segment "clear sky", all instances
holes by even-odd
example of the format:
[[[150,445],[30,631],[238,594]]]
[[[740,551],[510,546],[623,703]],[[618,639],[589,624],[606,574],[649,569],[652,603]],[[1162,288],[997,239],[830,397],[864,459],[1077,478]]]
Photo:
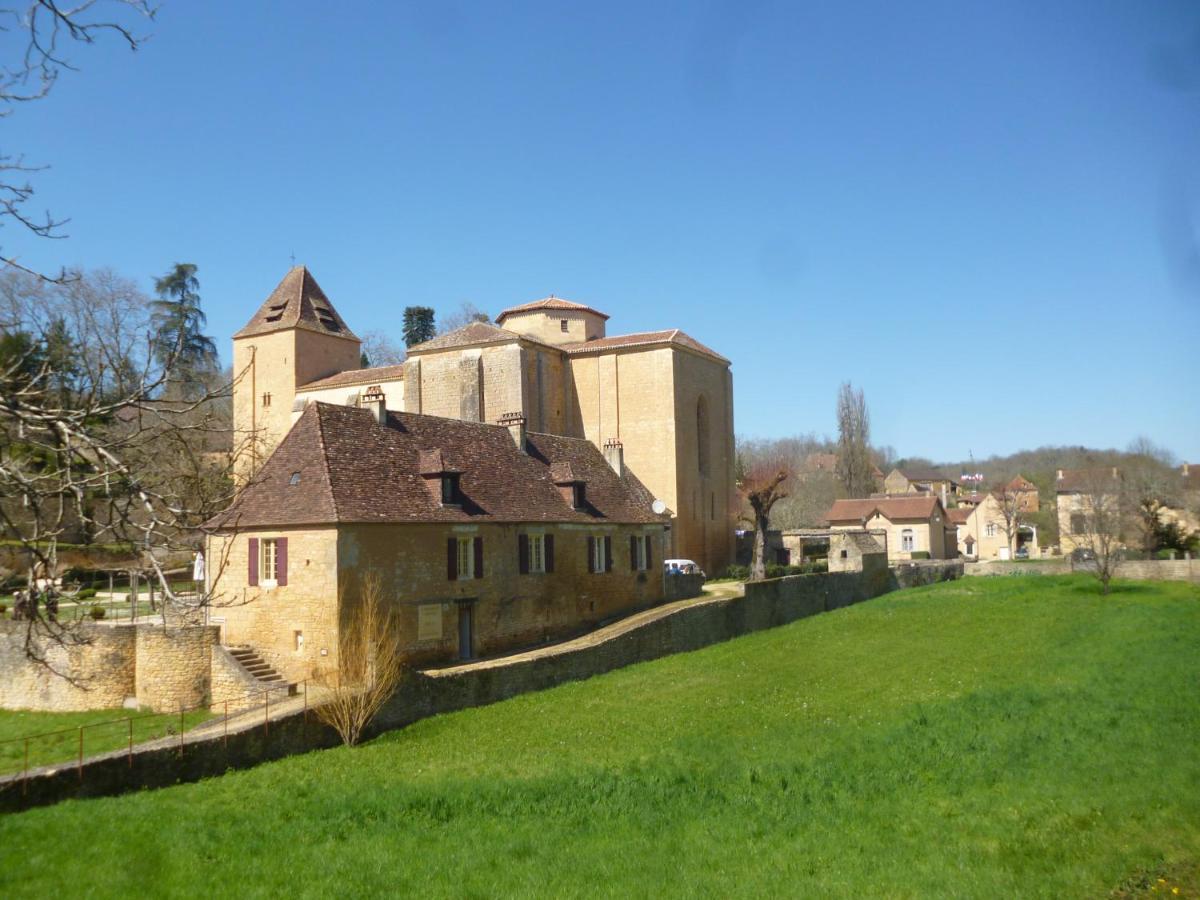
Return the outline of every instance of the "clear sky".
[[[466,300],[489,312],[554,293],[610,312],[610,334],[678,326],[733,360],[737,433],[761,437],[834,432],[835,390],[846,379],[865,389],[876,442],[942,461],[1055,443],[1120,447],[1141,433],[1200,462],[1200,170],[1200,4],[1165,0],[968,2],[419,3],[166,1],[143,49],[134,55],[114,43],[72,51],[81,72],[66,73],[52,96],[3,120],[4,151],[54,166],[36,177],[39,205],[71,218],[68,241],[40,242],[6,228],[3,245],[31,265],[110,266],[146,285],[178,260],[197,263],[211,330],[227,360],[231,338],[295,260],[307,264],[353,329],[399,332],[402,307],[421,303],[449,312]]]

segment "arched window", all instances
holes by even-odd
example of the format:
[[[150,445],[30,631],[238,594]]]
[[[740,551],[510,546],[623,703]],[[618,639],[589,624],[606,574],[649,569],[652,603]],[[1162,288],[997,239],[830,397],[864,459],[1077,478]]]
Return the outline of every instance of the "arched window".
[[[707,398],[702,394],[697,401],[696,418],[698,458],[698,468],[701,476],[708,476],[709,469],[710,435]]]
[[[901,550],[909,552],[913,551],[915,547],[914,538],[914,531],[910,528],[904,528],[901,533]]]

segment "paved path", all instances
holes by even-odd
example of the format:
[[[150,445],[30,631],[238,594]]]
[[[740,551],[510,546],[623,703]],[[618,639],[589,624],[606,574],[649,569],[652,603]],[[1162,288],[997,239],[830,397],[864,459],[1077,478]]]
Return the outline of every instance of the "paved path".
[[[744,585],[739,582],[724,582],[713,585],[705,585],[701,596],[660,605],[628,616],[576,638],[531,649],[526,651],[454,665],[423,670],[422,674],[434,678],[453,676],[464,672],[502,667],[538,659],[551,657],[597,645],[656,620],[667,617],[686,607],[713,602],[719,602],[744,595]]]

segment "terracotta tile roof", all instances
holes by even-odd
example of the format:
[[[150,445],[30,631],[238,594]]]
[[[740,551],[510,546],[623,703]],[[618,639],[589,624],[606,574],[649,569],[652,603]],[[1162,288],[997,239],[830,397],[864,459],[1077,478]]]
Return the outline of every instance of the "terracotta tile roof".
[[[1018,474],[1009,482],[1005,485],[1005,489],[1011,492],[1036,491],[1039,489],[1035,485],[1022,476]]]
[[[672,329],[601,338],[589,341],[563,344],[561,348],[569,355],[582,355],[616,349],[641,346],[671,344],[686,348],[728,364],[729,360],[678,329]]]
[[[312,381],[297,387],[297,392],[302,392],[344,386],[367,384],[377,384],[399,380],[403,378],[403,365],[390,365],[346,371]]]
[[[234,335],[234,339],[291,328],[301,328],[324,334],[335,334],[352,339],[358,340],[339,315],[306,267],[297,265],[289,271],[246,325]]]
[[[479,322],[472,322],[455,330],[408,348],[408,355],[424,352],[442,350],[471,345],[512,342],[521,339],[522,335],[489,323]]]
[[[1101,487],[1109,481],[1115,485],[1119,479],[1119,474],[1114,472],[1113,467],[1097,467],[1088,469],[1062,470],[1062,476],[1057,479],[1055,489],[1057,493],[1076,493],[1089,491],[1097,487]]]
[[[529,522],[660,524],[666,520],[651,511],[652,496],[631,472],[619,478],[596,448],[586,440],[530,433],[524,454],[517,450],[506,427],[407,413],[389,412],[387,426],[380,426],[367,410],[317,402],[310,404],[252,482],[240,494],[229,511],[209,524],[215,527],[233,528],[342,523]],[[420,473],[431,465],[461,472],[462,507],[441,507]],[[563,498],[551,475],[565,464],[586,486],[587,508],[575,511]]]
[[[906,469],[897,470],[910,482],[924,482],[928,481],[933,482],[945,481],[951,484],[957,485],[958,483],[955,479],[935,469],[923,468]]]
[[[501,323],[505,317],[511,314],[542,310],[582,311],[590,313],[600,317],[605,320],[610,318],[607,314],[586,305],[551,296],[549,297],[505,309],[496,318],[497,323]]]
[[[948,522],[957,525],[965,524],[974,510],[974,508],[966,508],[961,507],[948,510],[946,514]]]
[[[889,498],[851,499],[835,500],[825,518],[831,523],[861,522],[871,518],[877,512],[892,520],[927,520],[942,506],[936,496],[928,494],[917,494],[909,496]]]

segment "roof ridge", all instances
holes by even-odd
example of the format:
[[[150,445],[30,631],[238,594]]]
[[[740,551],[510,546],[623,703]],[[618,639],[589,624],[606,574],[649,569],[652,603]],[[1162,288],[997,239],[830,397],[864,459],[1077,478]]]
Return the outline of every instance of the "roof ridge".
[[[317,420],[317,436],[320,454],[320,465],[324,469],[326,478],[326,485],[329,492],[331,505],[334,513],[333,518],[334,522],[341,522],[341,515],[336,492],[333,487],[333,474],[329,464],[329,456],[325,436],[325,424],[323,412],[319,409],[314,410]],[[324,406],[333,406],[329,404],[317,402],[312,405],[319,407]]]

